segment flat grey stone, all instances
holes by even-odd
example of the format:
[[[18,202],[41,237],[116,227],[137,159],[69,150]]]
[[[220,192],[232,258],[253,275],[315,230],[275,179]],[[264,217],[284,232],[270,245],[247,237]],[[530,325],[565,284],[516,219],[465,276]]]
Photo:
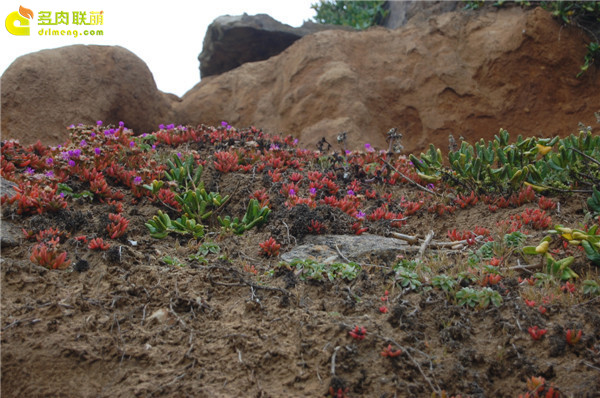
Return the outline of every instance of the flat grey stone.
[[[302,244],[281,255],[281,259],[287,262],[291,262],[296,259],[304,260],[309,259],[327,264],[352,261],[357,262],[364,262],[365,258],[370,257],[375,257],[381,259],[394,259],[397,255],[410,251],[417,251],[419,246],[411,246],[402,240],[367,234],[357,235],[309,235],[303,240]]]

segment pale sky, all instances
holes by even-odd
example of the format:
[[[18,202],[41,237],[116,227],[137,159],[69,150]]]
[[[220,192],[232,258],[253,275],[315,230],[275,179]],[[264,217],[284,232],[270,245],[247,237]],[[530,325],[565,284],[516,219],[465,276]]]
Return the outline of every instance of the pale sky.
[[[18,0],[3,0],[0,5],[0,17],[4,23],[8,15],[22,6],[35,12],[30,22],[30,36],[16,36],[9,33],[3,22],[0,28],[0,42],[1,46],[0,73],[4,73],[7,67],[19,56],[40,50],[78,44],[119,45],[133,52],[147,64],[160,90],[181,96],[200,81],[198,56],[202,49],[203,40],[208,25],[220,15],[233,15],[266,13],[278,21],[296,27],[316,14],[309,6],[319,0],[177,0],[160,2],[101,0]],[[58,12],[67,12],[72,19],[73,12],[83,11],[89,19],[90,12],[103,11],[103,25],[74,25],[70,19],[68,25],[40,26],[40,11],[49,11],[52,22]],[[103,29],[103,36],[47,36],[39,34],[40,30],[49,28],[67,30]]]

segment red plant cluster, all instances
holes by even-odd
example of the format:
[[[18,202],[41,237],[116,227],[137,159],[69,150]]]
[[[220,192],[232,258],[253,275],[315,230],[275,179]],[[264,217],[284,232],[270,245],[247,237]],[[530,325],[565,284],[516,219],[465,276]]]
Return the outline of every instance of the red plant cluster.
[[[270,200],[269,202],[269,197],[265,188],[262,189],[254,191],[251,197],[259,201],[261,207],[269,206]]]
[[[214,156],[217,159],[213,162],[215,169],[223,173],[227,173],[237,171],[239,168],[239,158],[237,152],[226,152],[223,151],[219,152],[215,152]]]
[[[485,274],[482,279],[480,283],[483,286],[488,286],[497,285],[500,281],[502,278],[502,276],[498,274]]]
[[[556,209],[557,205],[554,201],[544,196],[541,196],[538,202],[538,207],[543,210],[547,211]]]
[[[478,199],[479,200],[474,191],[471,191],[471,195],[465,196],[459,194],[457,198],[455,199],[455,203],[462,209],[464,209],[470,206],[474,206],[478,203]]]
[[[533,326],[528,328],[528,331],[531,337],[535,340],[539,340],[547,333],[547,329],[542,329],[537,326]]]
[[[385,357],[394,358],[399,356],[402,354],[402,350],[401,349],[395,350],[392,349],[392,345],[390,343],[381,353],[381,355]]]
[[[400,227],[404,221],[404,217],[402,213],[396,213],[389,211],[386,204],[383,204],[367,216],[367,219],[372,221],[385,220],[391,220],[390,226],[395,227]]]
[[[518,398],[559,398],[561,395],[559,390],[552,385],[547,385],[546,381],[543,377],[539,376],[540,377],[531,376],[527,381],[527,387],[529,391],[525,394],[520,394]]]
[[[108,224],[106,229],[111,239],[115,239],[120,237],[124,235],[127,228],[129,224],[129,220],[128,220],[120,214],[110,213],[108,218],[113,222]]]
[[[104,242],[103,239],[98,237],[91,240],[89,244],[88,243],[88,248],[91,250],[107,250],[110,246],[109,244]]]
[[[30,181],[21,181],[14,189],[15,193],[13,196],[3,195],[1,199],[1,205],[7,204],[11,205],[16,203],[17,207],[17,214],[27,215],[38,214],[57,211],[67,207],[67,203],[63,195],[57,193],[58,187],[54,184],[43,187],[39,184],[35,184]]]
[[[307,228],[309,232],[316,234],[321,234],[325,233],[327,228],[324,224],[317,220],[311,220],[308,227]]]
[[[261,254],[262,254],[267,257],[273,257],[279,255],[279,251],[281,246],[273,237],[270,237],[269,239],[261,243],[259,243],[260,249],[261,247]]]
[[[521,225],[528,225],[537,230],[543,230],[548,228],[552,223],[551,217],[545,214],[547,212],[537,209],[527,209],[519,215],[511,216],[511,220],[515,221]]]
[[[488,207],[491,212],[495,212],[499,208],[507,208],[510,206],[515,207],[519,207],[527,203],[533,202],[535,199],[535,192],[529,185],[518,192],[519,193],[514,194],[507,198],[502,197],[498,199],[488,196],[484,196],[483,199],[484,203],[488,204]]]
[[[59,251],[59,243],[60,239],[57,237],[45,242],[40,242],[33,247],[30,259],[33,262],[41,266],[51,269],[63,269],[69,266],[70,262],[67,259],[67,251]]]
[[[578,330],[568,329],[566,332],[566,340],[569,345],[573,346],[579,342],[582,336],[582,330]]]
[[[365,327],[359,327],[357,324],[353,330],[349,331],[349,334],[353,339],[361,341],[362,340],[366,337],[366,332],[367,332]]]

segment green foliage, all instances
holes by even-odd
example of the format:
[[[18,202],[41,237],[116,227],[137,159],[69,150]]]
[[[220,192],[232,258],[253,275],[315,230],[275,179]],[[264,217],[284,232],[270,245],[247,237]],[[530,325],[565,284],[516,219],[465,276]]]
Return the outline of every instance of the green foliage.
[[[229,195],[223,197],[218,193],[211,192],[209,193],[205,190],[201,182],[200,186],[194,190],[189,190],[181,194],[177,194],[175,197],[176,201],[180,204],[183,212],[186,216],[195,219],[198,223],[206,219],[212,215],[212,211],[209,211],[210,208],[219,208],[229,199]]]
[[[438,288],[447,292],[451,292],[453,290],[457,283],[455,279],[451,277],[444,274],[440,274],[442,275],[437,275],[432,278],[432,286]]]
[[[352,262],[346,263],[340,263],[326,264],[308,259],[304,260],[296,259],[289,264],[283,262],[279,264],[279,267],[284,267],[288,268],[293,267],[301,280],[305,280],[309,279],[321,281],[326,277],[330,281],[337,279],[344,279],[350,281],[355,279],[361,271],[361,267],[357,264]]]
[[[583,289],[583,293],[587,295],[593,295],[591,296],[600,295],[600,285],[597,281],[593,280],[586,280],[582,282]]]
[[[385,1],[362,1],[320,0],[319,3],[310,5],[316,12],[314,19],[317,23],[349,26],[358,29],[365,29],[371,26],[380,24],[390,11],[384,9]]]
[[[92,201],[94,196],[92,192],[85,190],[79,193],[75,193],[71,187],[66,184],[62,183],[58,183],[57,186],[58,187],[57,192],[59,194],[64,194],[65,196],[69,196],[73,198],[88,198]]]
[[[206,256],[210,254],[219,254],[221,249],[219,245],[213,242],[204,242],[199,248],[197,254],[199,255]]]
[[[179,258],[170,256],[164,256],[162,259],[162,261],[169,265],[181,267],[184,267],[186,264],[182,262]]]
[[[266,221],[268,216],[271,211],[268,206],[261,207],[257,199],[250,199],[246,213],[241,221],[236,217],[232,219],[230,216],[225,216],[224,218],[218,217],[217,218],[222,227],[227,230],[231,230],[236,234],[240,235],[254,227],[262,225]]]
[[[589,210],[592,215],[592,216],[596,216],[600,215],[600,190],[598,190],[594,185],[592,195],[587,201],[587,205]]]
[[[157,215],[155,216],[144,225],[149,229],[151,237],[158,239],[163,239],[167,237],[170,232],[171,232],[183,235],[192,235],[194,238],[199,239],[203,237],[205,232],[203,224],[197,223],[195,219],[190,219],[185,215],[183,215],[179,218],[172,221],[169,215],[159,210]]]
[[[502,303],[502,298],[498,292],[488,287],[479,290],[469,287],[465,287],[456,293],[456,298],[459,305],[466,305],[472,308],[478,307],[484,309],[488,307],[490,303],[497,307],[499,307]]]
[[[396,276],[395,278],[398,283],[404,288],[408,288],[412,290],[417,290],[422,284],[417,273],[410,271],[406,269],[401,269],[396,272]]]
[[[546,264],[546,269],[549,274],[557,277],[562,280],[568,280],[574,278],[578,278],[578,276],[570,267],[573,263],[575,259],[573,255],[557,261],[549,252],[549,245],[552,240],[551,236],[546,236],[540,243],[538,246],[527,246],[522,249],[523,254],[528,255],[541,255]]]
[[[180,191],[183,192],[194,189],[199,185],[203,170],[201,165],[196,165],[194,159],[190,154],[183,162],[178,154],[174,154],[172,160],[166,161],[169,168],[165,173],[165,177],[168,181],[172,181],[176,183]]]
[[[551,13],[555,17],[560,19],[564,22],[568,24],[575,22],[582,17],[598,21],[600,21],[600,2],[596,1],[542,1],[540,6]]]
[[[548,231],[553,234],[560,234],[563,239],[567,240],[569,244],[577,246],[581,245],[583,248],[586,255],[593,265],[600,266],[600,235],[597,235],[599,225],[595,225],[586,230],[566,228],[560,225],[554,227],[554,230]],[[597,192],[594,187],[595,194]]]
[[[590,129],[582,128],[578,136],[572,135],[563,139],[555,138],[518,137],[515,143],[509,143],[509,133],[504,129],[491,141],[486,142],[482,139],[474,145],[463,142],[458,150],[449,151],[447,162],[451,168],[445,167],[441,150],[431,145],[427,153],[422,153],[418,159],[414,154],[409,157],[420,177],[427,182],[434,182],[443,179],[464,192],[498,192],[503,193],[515,191],[524,184],[531,186],[535,191],[543,191],[550,188],[569,189],[576,185],[592,185],[600,182],[600,136],[592,136]]]
[[[504,243],[507,247],[513,248],[517,248],[523,245],[529,236],[519,231],[516,231],[505,235],[503,239]]]
[[[589,68],[589,66],[600,60],[600,42],[591,42],[586,46],[587,52],[584,58],[584,64],[580,66],[581,71],[575,77],[581,77]]]

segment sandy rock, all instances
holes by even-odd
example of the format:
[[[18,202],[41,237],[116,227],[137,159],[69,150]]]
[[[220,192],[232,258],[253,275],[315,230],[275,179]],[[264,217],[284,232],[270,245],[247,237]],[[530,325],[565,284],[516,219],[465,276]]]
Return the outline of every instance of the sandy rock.
[[[170,123],[171,105],[174,99],[158,90],[152,75],[146,64],[133,53],[119,46],[74,45],[55,49],[45,50],[18,57],[1,76],[1,99],[2,109],[1,122],[3,139],[14,138],[25,144],[33,143],[39,139],[45,144],[60,144],[69,136],[66,127],[74,123],[94,124],[98,120],[103,120],[105,124],[116,124],[123,120],[126,126],[138,133],[154,131],[160,123]]]
[[[407,151],[422,151],[430,143],[447,149],[449,133],[470,140],[491,137],[504,127],[516,138],[517,134],[551,136],[557,134],[566,135],[576,132],[578,122],[593,124],[600,99],[600,74],[591,71],[579,79],[575,78],[585,54],[586,37],[579,30],[563,27],[541,8],[526,11],[516,7],[505,9],[486,9],[477,13],[466,11],[448,12],[417,23],[415,17],[403,28],[392,30],[376,28],[361,32],[327,31],[307,36],[297,41],[282,53],[265,61],[249,63],[224,74],[204,79],[184,96],[176,108],[178,122],[217,124],[222,120],[239,127],[254,125],[274,133],[284,132],[299,137],[301,145],[312,148],[323,136],[334,145],[337,133],[347,130],[349,148],[362,148],[367,141],[377,148],[387,148],[385,133],[394,126],[404,135],[402,143]]]

